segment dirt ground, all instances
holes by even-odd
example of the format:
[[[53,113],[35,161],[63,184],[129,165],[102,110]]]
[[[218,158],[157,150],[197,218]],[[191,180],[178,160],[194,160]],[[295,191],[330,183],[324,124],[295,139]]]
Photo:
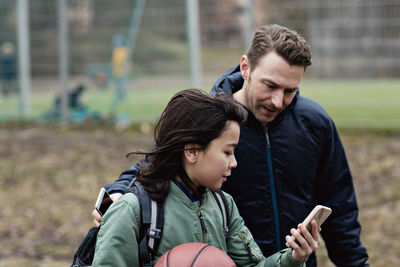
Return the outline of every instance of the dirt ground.
[[[83,130],[62,126],[53,126],[41,127],[4,124],[0,126],[0,216],[0,266],[69,266],[74,252],[93,223],[90,214],[97,194],[101,186],[113,181],[123,169],[136,163],[137,158],[125,158],[127,152],[151,147],[152,143],[150,135],[131,131],[120,132],[112,128],[106,127],[99,129],[87,127]],[[400,218],[400,135],[385,136],[368,133],[351,134],[342,133],[342,138],[353,174],[360,212],[359,218],[363,227],[362,240],[369,252],[371,266],[396,266],[400,260],[400,231],[398,222]],[[319,266],[331,266],[324,249],[318,251]]]

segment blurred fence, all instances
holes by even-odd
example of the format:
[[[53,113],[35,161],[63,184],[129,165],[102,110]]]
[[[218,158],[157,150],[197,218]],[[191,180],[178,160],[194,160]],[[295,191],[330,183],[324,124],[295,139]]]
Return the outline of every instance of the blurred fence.
[[[268,11],[268,21],[279,23],[297,29],[306,36],[312,48],[313,54],[313,66],[310,70],[312,78],[399,78],[400,70],[400,1],[394,0],[337,0],[333,1],[305,0],[296,1],[291,0],[271,1]]]
[[[199,0],[199,14],[203,80],[203,85],[208,88],[216,78],[227,69],[238,63],[249,42],[249,38],[256,27],[264,24],[277,23],[296,29],[306,37],[311,45],[313,53],[313,66],[307,74],[310,78],[398,78],[400,71],[400,2],[396,0],[339,0],[331,1],[309,0]],[[138,88],[151,88],[163,86],[178,86],[182,88],[190,85],[190,59],[188,47],[187,9],[185,0],[146,0],[136,41],[128,66],[130,75]],[[110,76],[112,72],[111,63],[113,44],[116,35],[127,36],[132,24],[133,14],[137,1],[127,0],[68,0],[67,7],[70,72],[73,77],[95,78],[96,74],[101,73]],[[58,76],[57,1],[51,0],[29,0],[30,48],[32,73],[34,80],[56,80]],[[16,45],[16,35],[17,24],[16,1],[0,1],[0,43],[10,42]],[[57,90],[59,83],[33,82],[33,91],[48,87]]]

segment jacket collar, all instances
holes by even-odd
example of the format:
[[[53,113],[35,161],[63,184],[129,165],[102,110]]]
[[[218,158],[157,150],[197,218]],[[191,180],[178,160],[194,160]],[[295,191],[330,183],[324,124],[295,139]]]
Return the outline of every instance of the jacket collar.
[[[180,187],[171,180],[170,183],[170,191],[168,197],[169,198],[171,197],[179,199],[183,204],[189,208],[194,210],[199,208],[202,204],[203,200],[202,201],[198,201],[192,202],[191,200]],[[208,198],[207,195],[209,193],[209,189],[205,187],[205,191],[203,195],[204,198]]]
[[[172,179],[172,180],[185,194],[191,201],[192,202],[198,201],[199,199],[194,196],[190,193],[190,191],[183,183],[179,181],[175,178]]]

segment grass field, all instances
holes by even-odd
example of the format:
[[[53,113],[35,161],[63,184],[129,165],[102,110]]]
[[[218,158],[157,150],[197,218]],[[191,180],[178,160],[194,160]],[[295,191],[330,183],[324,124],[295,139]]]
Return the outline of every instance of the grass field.
[[[302,85],[301,93],[315,100],[321,104],[333,118],[337,126],[342,129],[356,128],[373,129],[393,129],[400,130],[400,80],[393,80],[389,81],[385,80],[343,81],[306,81]]]
[[[370,129],[396,131],[400,130],[400,80],[372,80],[350,81],[338,81],[304,80],[300,87],[302,95],[310,97],[320,103],[334,119],[339,129]],[[172,95],[181,88],[172,89],[167,87],[163,89],[134,89],[129,92],[125,100],[119,105],[118,113],[126,115],[132,123],[145,122],[154,122]],[[84,94],[83,101],[91,110],[99,112],[105,116],[109,113],[113,94],[111,90],[88,89]],[[55,92],[49,91],[36,91],[32,96],[32,119],[40,119],[41,115],[53,104]],[[0,98],[0,120],[18,116],[18,98],[14,95],[7,98]]]

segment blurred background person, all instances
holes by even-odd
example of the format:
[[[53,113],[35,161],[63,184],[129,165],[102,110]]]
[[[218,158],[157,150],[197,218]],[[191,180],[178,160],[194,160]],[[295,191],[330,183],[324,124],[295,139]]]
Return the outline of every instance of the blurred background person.
[[[1,44],[0,53],[0,71],[1,87],[1,91],[3,96],[7,96],[11,92],[16,90],[16,78],[17,74],[16,69],[16,60],[14,52],[14,45],[9,42],[5,42]]]
[[[115,114],[119,103],[123,100],[126,94],[125,86],[126,86],[125,68],[126,64],[126,60],[128,53],[128,51],[125,38],[120,34],[118,34],[113,37],[112,44],[113,42],[112,59],[112,70],[113,78],[115,85],[115,95],[112,102],[111,107],[111,114]]]

